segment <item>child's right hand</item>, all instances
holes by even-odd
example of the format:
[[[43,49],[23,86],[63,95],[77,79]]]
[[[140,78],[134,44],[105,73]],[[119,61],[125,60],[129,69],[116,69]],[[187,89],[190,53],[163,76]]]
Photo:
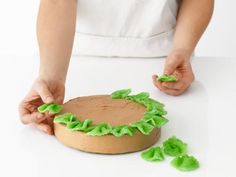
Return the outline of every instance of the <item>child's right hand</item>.
[[[37,128],[48,134],[53,134],[53,128],[52,124],[53,118],[52,120],[52,115],[39,113],[37,110],[37,107],[45,103],[50,103],[54,102],[55,103],[62,104],[64,99],[65,87],[63,82],[59,81],[52,80],[48,81],[44,79],[39,78],[38,77],[33,84],[32,88],[20,104],[19,107],[19,112],[21,120],[23,124],[35,124]]]

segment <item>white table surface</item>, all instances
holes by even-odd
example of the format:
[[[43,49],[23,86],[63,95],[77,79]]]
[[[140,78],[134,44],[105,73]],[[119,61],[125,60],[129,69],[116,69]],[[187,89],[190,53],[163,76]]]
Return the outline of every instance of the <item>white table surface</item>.
[[[197,157],[201,163],[201,167],[197,171],[185,173],[180,172],[170,166],[170,162],[171,158],[168,157],[164,162],[158,163],[152,163],[144,161],[140,157],[140,152],[121,155],[102,155],[86,153],[71,149],[63,145],[53,136],[49,136],[37,130],[32,126],[25,126],[20,124],[17,108],[19,102],[29,89],[34,78],[36,77],[38,68],[38,57],[34,56],[30,57],[6,56],[0,55],[0,77],[1,81],[0,90],[1,125],[0,132],[0,177],[14,176],[35,177],[49,177],[53,176],[62,177],[95,176],[100,177],[126,177],[130,176],[143,177],[183,177],[187,176],[194,177],[236,177],[236,118],[235,114],[236,100],[236,58],[207,58],[201,57],[193,59],[193,66],[196,76],[196,80],[188,91],[184,94],[178,97],[168,96],[158,91],[152,84],[151,79],[151,75],[155,73],[162,73],[163,67],[163,59],[129,59],[109,58],[73,57],[70,66],[68,77],[66,95],[66,100],[77,96],[97,94],[108,94],[115,90],[125,88],[132,88],[134,93],[142,91],[150,92],[152,97],[165,103],[168,114],[169,123],[163,127],[161,139],[155,144],[160,146],[162,141],[171,136],[175,135],[188,143],[189,147],[189,153]]]

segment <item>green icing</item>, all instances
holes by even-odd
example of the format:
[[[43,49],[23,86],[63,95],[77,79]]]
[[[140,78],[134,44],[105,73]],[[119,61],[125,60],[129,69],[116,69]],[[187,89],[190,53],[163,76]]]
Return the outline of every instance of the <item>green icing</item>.
[[[43,113],[48,112],[52,114],[56,114],[60,112],[62,110],[63,106],[62,105],[54,104],[56,103],[52,103],[50,104],[44,104],[38,107],[38,111],[41,113]]]
[[[164,107],[157,103],[151,100],[148,100],[145,104],[146,107],[149,114],[165,115],[167,114],[167,113],[164,108]]]
[[[150,114],[161,115],[159,116],[166,115],[167,114],[167,110],[166,112],[165,109],[162,107],[160,107],[151,103],[152,104],[147,104],[146,109],[147,107],[147,112],[146,113]]]
[[[155,127],[159,128],[166,124],[168,121],[169,120],[161,116],[157,115],[149,114],[148,113],[144,115],[144,119],[143,120],[148,123]]]
[[[119,137],[126,135],[133,136],[134,130],[135,129],[127,125],[121,125],[119,126],[113,127],[113,128],[111,132],[114,136]]]
[[[135,127],[136,128],[142,133],[145,135],[147,135],[151,133],[151,132],[154,128],[154,126],[142,120],[133,124],[131,124],[131,127]]]
[[[136,95],[128,96],[127,95],[126,99],[131,100],[136,102],[141,103],[148,99],[149,97],[149,93],[145,92],[142,92]]]
[[[165,141],[164,140],[163,147],[164,153],[171,156],[175,157],[177,156],[186,154],[187,150],[187,144],[182,141],[174,136],[170,138]]]
[[[165,141],[164,141],[162,149],[161,147],[153,147],[141,153],[141,156],[144,160],[154,162],[163,161],[165,158],[164,153],[173,156],[175,156],[173,160],[171,161],[171,165],[177,169],[181,171],[192,171],[198,169],[200,165],[199,166],[199,161],[194,157],[186,154],[187,146],[187,144],[182,142],[179,138],[178,140],[175,136],[173,136]]]
[[[129,95],[131,91],[130,89],[125,89],[123,90],[119,90],[112,93],[112,98],[115,99],[119,98],[123,98],[136,102],[145,106],[147,110],[147,111],[144,115],[144,116],[140,121],[135,123],[131,125],[131,127],[136,128],[141,132],[146,135],[148,135],[153,129],[155,127],[159,128],[168,122],[168,120],[162,116],[167,114],[167,113],[164,108],[164,104],[150,98],[149,99],[150,94],[146,92],[142,92],[136,95]]]
[[[99,124],[92,127],[89,127],[89,131],[87,131],[87,134],[93,136],[101,136],[106,135],[110,133],[111,133],[112,129],[112,128],[109,124],[103,123],[101,124]]]
[[[67,124],[75,121],[76,120],[76,116],[74,114],[68,113],[64,113],[66,114],[59,115],[54,118],[54,122],[56,123],[60,123],[64,124],[68,125]]]
[[[192,171],[197,169],[198,167],[199,169],[199,163],[197,159],[195,157],[187,155],[183,155],[176,157],[171,161],[171,165],[179,170],[184,171]]]
[[[163,76],[159,76],[158,79],[159,81],[164,82],[176,82],[177,80],[177,78],[175,76],[171,75],[161,75]]]
[[[40,113],[46,112],[49,105],[50,104],[43,104],[37,108]]]
[[[151,148],[146,151],[142,152],[141,156],[144,160],[149,161],[157,162],[159,161],[163,161],[165,159],[164,156],[164,155],[161,148],[159,147],[154,147],[152,148]]]
[[[111,95],[113,99],[120,99],[125,98],[131,93],[131,89],[122,89],[124,90],[119,90],[112,93]]]
[[[126,97],[126,99],[131,100],[135,102],[139,103],[143,105],[147,108],[148,113],[160,115],[166,115],[167,113],[164,109],[164,104],[161,103],[157,101],[150,98],[149,97],[149,93],[145,92],[141,92],[140,94],[129,96]]]
[[[83,121],[82,122],[78,120],[75,120],[77,121],[67,123],[67,129],[74,131],[86,131],[92,122],[91,120],[87,119]]]
[[[149,98],[150,103],[154,104],[159,107],[162,107],[162,109],[165,105],[162,103],[158,101],[151,98]]]

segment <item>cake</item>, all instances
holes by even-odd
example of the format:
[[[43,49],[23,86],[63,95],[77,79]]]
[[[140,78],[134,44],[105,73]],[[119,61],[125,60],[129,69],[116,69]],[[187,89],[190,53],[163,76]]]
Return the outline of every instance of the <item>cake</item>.
[[[129,95],[131,91],[130,89],[114,91],[111,95],[98,95],[78,97],[70,100],[63,105],[63,107],[58,114],[56,114],[54,121],[54,132],[57,139],[67,146],[86,152],[108,154],[118,154],[139,151],[148,148],[157,142],[161,133],[161,127],[168,121],[164,116],[166,112],[163,104],[150,98],[148,93],[144,92],[134,95]]]

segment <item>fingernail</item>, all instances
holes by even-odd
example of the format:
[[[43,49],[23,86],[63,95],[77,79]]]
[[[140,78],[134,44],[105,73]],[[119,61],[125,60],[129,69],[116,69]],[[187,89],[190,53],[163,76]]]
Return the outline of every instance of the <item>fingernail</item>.
[[[53,98],[51,97],[47,97],[46,100],[47,103],[53,102]]]

